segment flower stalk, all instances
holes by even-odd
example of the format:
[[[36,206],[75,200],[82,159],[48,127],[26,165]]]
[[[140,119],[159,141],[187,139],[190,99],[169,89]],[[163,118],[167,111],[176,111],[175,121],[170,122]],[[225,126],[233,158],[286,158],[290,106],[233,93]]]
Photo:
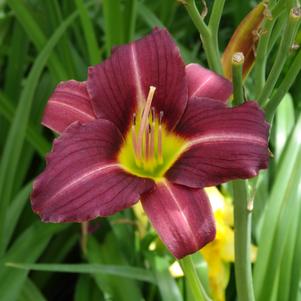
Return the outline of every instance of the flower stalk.
[[[287,73],[279,87],[276,92],[270,100],[264,107],[264,109],[266,113],[266,117],[269,122],[271,122],[278,106],[294,82],[301,69],[301,51],[299,51],[292,63]]]
[[[211,300],[208,296],[199,278],[195,267],[191,255],[189,255],[180,260],[179,261],[180,264],[187,280],[189,286],[195,301],[211,301]]]
[[[242,52],[236,52],[232,57],[232,76],[233,86],[234,92],[233,90],[234,95],[233,104],[236,105],[242,104],[244,101],[242,84],[243,82],[243,76],[242,76],[244,60],[244,56]]]
[[[204,49],[208,62],[210,69],[211,69],[220,74],[223,74],[217,42],[217,28],[219,24],[223,6],[223,1],[214,1],[217,2],[221,2],[218,6],[216,3],[215,7],[214,14],[211,15],[211,28],[205,23],[203,18],[199,12],[197,8],[194,0],[189,0],[182,2],[184,5],[189,15],[200,34]]]
[[[270,43],[271,39],[271,35],[275,25],[279,17],[283,12],[283,4],[284,3],[280,2],[271,9],[267,6],[265,10],[265,19],[262,28],[261,33],[256,51],[256,57],[254,69],[255,86],[255,90],[258,97],[264,86],[266,79],[266,68],[267,58],[270,48],[269,46],[274,43]]]
[[[263,89],[258,98],[258,102],[264,105],[268,100],[271,94],[282,71],[284,65],[289,54],[290,49],[294,40],[299,23],[301,16],[301,9],[297,7],[291,9],[289,16],[287,25],[282,38],[280,44],[273,66],[269,75],[266,83]]]
[[[250,255],[251,241],[251,214],[252,208],[251,204],[248,200],[247,182],[243,180],[237,180],[233,182],[234,215],[234,226],[235,248],[235,275],[238,299],[240,301],[254,301],[254,292],[253,287]],[[244,100],[243,96],[242,71],[244,61],[244,57],[242,53],[235,53],[232,58],[233,90],[234,97],[233,102],[236,105],[242,104]]]

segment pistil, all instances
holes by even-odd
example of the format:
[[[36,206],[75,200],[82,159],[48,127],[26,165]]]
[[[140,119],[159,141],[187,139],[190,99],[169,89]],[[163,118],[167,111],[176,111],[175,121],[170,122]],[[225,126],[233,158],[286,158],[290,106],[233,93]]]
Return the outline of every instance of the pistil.
[[[139,162],[142,158],[142,154],[143,136],[144,134],[148,124],[149,114],[151,108],[151,104],[153,99],[156,88],[152,86],[150,86],[149,92],[147,98],[145,107],[142,115],[140,127],[138,135],[137,148],[138,151],[136,155]]]

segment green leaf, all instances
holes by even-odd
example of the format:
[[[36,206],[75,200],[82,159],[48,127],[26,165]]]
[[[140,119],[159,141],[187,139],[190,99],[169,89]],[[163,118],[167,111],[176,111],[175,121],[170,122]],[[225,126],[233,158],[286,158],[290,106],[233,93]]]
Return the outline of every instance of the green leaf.
[[[289,300],[301,300],[301,288],[300,284],[301,282],[301,268],[300,270],[301,262],[301,236],[300,232],[301,226],[301,211],[299,208],[299,216],[297,219],[298,223],[297,228],[297,235],[294,248],[293,253],[291,272],[290,278],[291,280],[290,285]],[[300,183],[298,189],[300,190]],[[299,294],[299,299],[298,298],[298,292]]]
[[[5,266],[5,262],[13,262],[24,261],[29,263],[37,260],[48,244],[49,241],[53,235],[67,227],[67,225],[40,224],[41,222],[36,222],[21,234],[10,248],[5,256],[1,258],[0,263],[0,301],[15,301],[17,298],[22,288],[28,274],[28,270],[13,269]]]
[[[103,0],[102,2],[103,8],[103,12],[105,24],[105,48],[108,56],[111,52],[112,47],[122,44],[124,42],[123,27],[123,16],[121,8],[121,4],[120,0]]]
[[[29,38],[31,38],[37,49],[37,50],[41,51],[47,43],[48,39],[47,38],[36,22],[34,18],[31,14],[29,10],[26,6],[24,1],[14,0],[7,0],[8,4],[14,12],[18,20],[22,25]],[[55,53],[52,53],[49,61],[49,65],[54,74],[58,80],[67,79],[68,77],[66,72],[58,57]]]
[[[88,50],[90,60],[90,64],[93,65],[100,63],[100,52],[93,26],[87,9],[85,5],[84,4],[83,0],[76,0],[75,2],[78,10],[80,13],[80,18]]]
[[[276,176],[265,212],[262,229],[260,234],[257,260],[255,264],[254,273],[254,284],[256,300],[261,301],[270,300],[274,286],[277,280],[276,278],[278,269],[280,267],[284,249],[284,239],[288,234],[294,222],[299,217],[299,208],[301,200],[301,190],[297,188],[300,187],[301,169],[301,115],[300,115],[288,143],[277,170]]]
[[[26,130],[29,120],[30,112],[35,90],[37,86],[39,78],[52,51],[70,24],[74,21],[79,12],[75,12],[64,21],[50,39],[45,47],[36,60],[30,72],[17,109],[14,120],[10,129],[2,157],[0,169],[0,250],[0,254],[3,254],[4,248],[3,238],[5,234],[4,229],[5,213],[12,194],[14,177],[16,173],[24,140],[26,134]]]
[[[5,232],[6,234],[4,240],[4,244],[6,247],[10,240],[19,218],[23,209],[26,204],[27,200],[28,202],[29,195],[32,189],[32,182],[30,182],[19,191],[19,192],[10,204],[6,218],[5,227]]]
[[[111,275],[148,282],[154,283],[155,280],[151,272],[141,268],[126,266],[122,266],[99,264],[49,264],[45,263],[33,264],[20,263],[10,262],[6,262],[6,266],[9,267],[26,270],[45,271],[71,273],[77,273],[100,274]]]
[[[19,299],[16,301],[46,301],[45,297],[42,294],[35,284],[28,278],[25,283],[22,290]]]
[[[108,233],[103,241],[100,245],[94,238],[90,237],[88,241],[87,255],[88,261],[92,264],[100,264],[107,265],[118,264],[120,268],[124,268],[128,273],[128,279],[106,274],[108,275],[94,274],[95,281],[106,297],[114,299],[112,300],[125,301],[131,300],[132,301],[141,300],[142,296],[137,282],[132,279],[148,281],[153,283],[155,280],[152,273],[143,269],[138,269],[136,274],[135,269],[134,269],[128,265],[127,261],[120,250],[118,243],[112,233]],[[123,294],[126,290],[127,294]],[[144,278],[146,275],[147,279]]]
[[[147,6],[140,2],[138,2],[138,11],[139,15],[142,19],[150,28],[159,27],[164,27],[164,25],[160,20]]]
[[[176,282],[171,275],[168,269],[169,268],[169,264],[167,260],[158,256],[151,259],[156,278],[161,296],[163,301],[183,301],[183,299],[180,292]]]
[[[293,127],[295,122],[295,118],[293,102],[292,97],[288,94],[286,94],[286,95],[278,107],[276,113],[276,120],[275,129],[274,127],[276,137],[275,138],[275,153],[274,151],[275,160],[279,160],[284,147]]]
[[[124,17],[125,40],[125,42],[129,42],[133,40],[135,29],[137,14],[137,7],[138,1],[136,0],[126,0],[125,6]]]
[[[29,123],[26,130],[26,139],[37,152],[41,157],[45,157],[46,153],[51,149],[51,145],[50,144],[31,123]],[[7,98],[7,97],[0,92],[0,113],[7,121],[12,122],[13,122],[15,113],[15,109],[11,103]]]

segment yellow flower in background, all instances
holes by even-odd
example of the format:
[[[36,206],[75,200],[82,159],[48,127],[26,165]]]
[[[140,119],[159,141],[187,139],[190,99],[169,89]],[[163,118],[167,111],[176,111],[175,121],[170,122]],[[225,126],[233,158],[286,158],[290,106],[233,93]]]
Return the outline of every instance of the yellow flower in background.
[[[230,269],[230,263],[234,261],[234,242],[233,219],[233,207],[231,201],[223,196],[216,187],[205,188],[209,197],[216,221],[216,239],[208,244],[200,251],[208,265],[208,271],[209,283],[212,295],[215,301],[225,301],[225,290],[229,281]],[[256,255],[256,248],[252,246],[252,259],[254,262]]]

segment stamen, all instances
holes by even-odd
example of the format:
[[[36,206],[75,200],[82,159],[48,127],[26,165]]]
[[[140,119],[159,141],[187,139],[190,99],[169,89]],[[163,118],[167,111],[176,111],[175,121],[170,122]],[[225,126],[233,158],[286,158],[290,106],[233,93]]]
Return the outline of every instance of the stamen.
[[[145,153],[145,161],[148,161],[150,153],[150,125],[149,125],[145,132],[145,151],[144,149]]]
[[[156,118],[155,113],[155,107],[152,107],[152,123],[156,122],[155,121],[155,116]]]
[[[153,99],[156,88],[152,86],[150,86],[149,92],[147,98],[146,103],[144,108],[139,131],[138,135],[137,148],[138,149],[137,158],[139,160],[141,160],[142,156],[142,150],[143,136],[148,123],[148,119],[152,101]]]
[[[160,111],[159,119],[158,136],[158,158],[159,164],[162,164],[163,162],[163,151],[162,146],[163,148],[162,143],[162,121],[164,113],[163,111]]]
[[[154,141],[155,125],[155,119],[153,119],[152,124],[150,126],[150,159],[153,160],[154,158],[155,148]]]
[[[134,149],[135,157],[137,156],[137,151],[138,153],[137,147],[137,143],[136,126],[136,115],[134,112],[133,116],[132,129],[131,127],[132,135],[132,144]]]
[[[161,125],[162,124],[162,120],[164,115],[164,112],[162,111],[160,111],[159,118],[159,124]]]

